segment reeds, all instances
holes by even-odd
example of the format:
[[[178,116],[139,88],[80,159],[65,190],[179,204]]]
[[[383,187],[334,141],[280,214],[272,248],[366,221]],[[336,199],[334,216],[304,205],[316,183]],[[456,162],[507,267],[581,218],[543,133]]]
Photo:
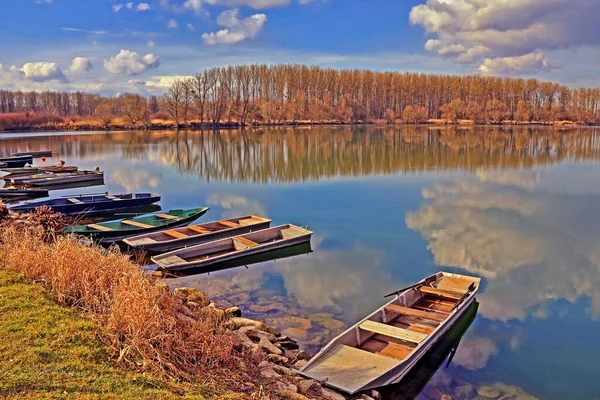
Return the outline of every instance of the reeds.
[[[12,214],[0,224],[0,267],[17,271],[32,279],[44,282],[58,297],[59,301],[87,312],[102,328],[99,334],[112,351],[114,359],[133,368],[151,372],[171,379],[191,381],[228,382],[230,387],[249,379],[247,364],[242,355],[235,352],[231,335],[225,334],[222,313],[210,312],[210,307],[196,311],[191,310],[179,299],[170,292],[164,283],[152,279],[144,273],[123,254],[84,243],[74,236],[57,236],[55,228],[60,229],[61,221],[54,221],[45,210],[36,217]],[[34,222],[20,226],[14,221],[23,221],[30,217]]]

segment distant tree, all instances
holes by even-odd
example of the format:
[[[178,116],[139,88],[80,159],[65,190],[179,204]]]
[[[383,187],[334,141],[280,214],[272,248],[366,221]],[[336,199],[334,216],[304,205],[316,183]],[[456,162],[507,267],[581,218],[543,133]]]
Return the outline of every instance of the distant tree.
[[[442,118],[452,123],[456,123],[460,119],[464,119],[465,115],[466,108],[464,102],[458,98],[451,101],[451,102],[440,107],[440,111],[442,112]]]
[[[146,98],[136,94],[124,94],[119,96],[117,100],[118,108],[121,114],[132,127],[135,127],[139,125],[147,126],[149,119],[148,105]]]
[[[388,108],[385,112],[384,117],[387,123],[391,124],[392,123],[396,120],[396,116],[395,112],[391,109]]]
[[[112,120],[115,115],[115,106],[111,100],[105,100],[99,104],[95,109],[93,115],[101,121],[105,129],[108,129],[109,125],[111,124]]]
[[[169,114],[175,123],[176,127],[179,128],[182,105],[184,101],[184,85],[182,80],[176,80],[169,88],[165,94],[161,98],[161,108]]]
[[[149,97],[148,105],[150,114],[154,114],[159,112],[160,110],[160,108],[157,96],[153,95]]]
[[[504,103],[499,100],[493,100],[488,102],[486,106],[486,111],[487,121],[494,124],[500,124],[506,119],[509,114],[508,109],[505,103]]]

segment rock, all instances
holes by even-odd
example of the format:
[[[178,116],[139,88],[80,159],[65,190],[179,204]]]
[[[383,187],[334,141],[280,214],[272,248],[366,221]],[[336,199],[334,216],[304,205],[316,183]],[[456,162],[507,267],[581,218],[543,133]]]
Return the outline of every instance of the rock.
[[[452,400],[452,397],[451,396],[447,394],[443,394],[440,399],[441,400]]]
[[[277,347],[270,342],[270,341],[263,337],[264,338],[261,338],[258,344],[269,354],[283,355],[281,354],[283,354],[282,350]]]
[[[365,394],[363,394],[356,400],[376,400],[371,397]]]
[[[266,356],[266,360],[273,363],[281,365],[286,365],[290,362],[288,358],[281,355],[274,354],[270,354]]]
[[[310,400],[309,398],[301,394],[288,391],[282,391],[281,394],[285,399],[290,400]]]
[[[369,390],[371,391],[366,392],[366,396],[367,395],[375,400],[380,400],[382,399],[381,395],[378,391],[374,390]]]
[[[334,332],[339,332],[343,331],[346,327],[347,325],[341,321],[333,319],[327,319],[320,322],[319,323],[319,324],[328,329]]]
[[[321,390],[321,386],[316,380],[308,379],[304,379],[298,382],[297,381],[297,385],[299,392],[308,396],[318,394],[316,395],[320,394]]]
[[[225,314],[225,317],[229,318],[234,317],[240,317],[242,316],[242,312],[240,308],[238,307],[230,307],[224,310]]]
[[[314,321],[318,323],[327,319],[331,319],[333,316],[333,314],[324,312],[319,313],[312,314],[308,317],[313,321]]]
[[[239,329],[240,332],[244,334],[252,340],[257,342],[264,338],[270,342],[275,342],[276,338],[273,334],[257,329],[251,326],[246,326]]]
[[[298,372],[295,370],[283,366],[271,364],[272,368],[281,375],[292,377],[297,376]]]
[[[267,379],[272,379],[279,378],[280,376],[273,368],[271,364],[268,364],[268,365],[261,368],[260,373],[261,376]],[[263,362],[259,364],[259,366],[265,362],[263,360]]]
[[[299,347],[298,343],[294,340],[287,337],[280,337],[282,338],[278,338],[277,343],[283,348],[291,351],[299,349]],[[290,358],[291,358],[295,357],[295,353],[292,357],[288,356]]]
[[[273,313],[282,312],[286,310],[286,308],[283,304],[277,303],[269,303],[271,304],[263,305],[259,305],[255,304],[250,306],[249,310],[256,313],[265,314]]]
[[[293,328],[298,328],[306,331],[312,328],[312,323],[309,319],[296,317],[289,317],[284,320],[285,324]]]
[[[307,338],[308,334],[307,330],[306,330],[299,328],[292,327],[285,329],[283,332],[285,335],[300,339],[300,340],[305,339]]]
[[[326,388],[322,387],[321,390],[321,397],[322,399],[331,400],[346,400],[346,397],[338,393]]]
[[[273,387],[281,393],[281,392],[285,392],[296,393],[298,391],[296,386],[290,383],[285,381],[278,380],[269,385],[269,386]]]
[[[234,341],[234,348],[239,351],[246,350],[251,351],[255,343],[243,334],[238,333],[238,331],[226,331],[224,335],[230,336]]]
[[[496,389],[490,386],[484,386],[482,387],[477,389],[477,394],[482,397],[487,398],[494,398],[494,399],[500,396],[500,392]]]
[[[298,360],[307,360],[307,361],[311,359],[311,356],[303,350],[298,350],[300,351],[297,351],[292,361],[292,363],[296,362]]]
[[[246,318],[238,317],[234,317],[230,319],[233,323],[236,330],[237,329],[248,326],[253,327],[257,329],[265,332],[269,332],[268,328],[267,327],[264,323],[250,319]]]
[[[294,363],[293,362],[293,367],[299,369],[303,368],[307,363],[308,365],[308,361],[304,360],[299,360]]]
[[[458,398],[462,398],[469,399],[475,397],[474,394],[474,387],[471,385],[467,383],[467,384],[455,387],[454,389],[454,393],[457,394]]]
[[[200,307],[201,306],[197,303],[192,301],[189,301],[185,304],[192,309],[196,309]]]
[[[250,355],[253,360],[257,363],[263,362],[264,354],[262,347],[261,346],[257,344],[253,344],[253,345],[250,349]]]
[[[155,277],[162,278],[163,274],[163,272],[159,270],[155,270],[150,273],[151,276]]]
[[[189,287],[185,287],[181,288],[176,288],[174,291],[174,296],[179,298],[185,301],[191,301],[197,303],[202,307],[207,306],[210,302],[209,298],[205,294],[201,292],[196,289]]]

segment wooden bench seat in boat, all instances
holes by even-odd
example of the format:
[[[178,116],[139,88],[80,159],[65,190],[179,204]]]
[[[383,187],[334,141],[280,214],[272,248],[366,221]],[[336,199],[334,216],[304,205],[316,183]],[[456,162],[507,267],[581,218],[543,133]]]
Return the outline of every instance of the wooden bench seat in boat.
[[[370,338],[362,344],[360,348],[369,352],[394,358],[398,360],[402,360],[411,353],[414,348],[409,345],[404,344],[400,344],[383,340],[379,340],[375,338]]]
[[[459,300],[463,296],[456,292],[448,290],[430,287],[431,286],[422,286],[418,289],[423,293],[435,296],[444,299],[455,301]]]
[[[242,219],[238,220],[238,223],[243,226],[252,225],[258,221],[256,219],[251,217],[251,218]]]
[[[68,198],[68,201],[75,204],[82,204],[84,203],[80,200],[73,198]]]
[[[188,226],[187,229],[188,229],[195,232],[203,234],[208,233],[210,233],[210,231],[206,229],[199,226]]]
[[[167,235],[176,239],[181,239],[189,237],[189,236],[181,232],[180,232],[173,230],[166,230],[162,232]]]
[[[185,263],[187,262],[186,260],[178,256],[174,255],[173,255],[162,260],[162,263],[167,266]]]
[[[229,221],[220,221],[217,223],[226,226],[230,228],[235,228],[239,226],[239,224]]]
[[[154,228],[154,226],[152,225],[146,224],[131,220],[122,220],[121,223],[125,224],[142,228]]]
[[[431,320],[438,322],[442,322],[446,317],[445,315],[419,310],[392,304],[385,306],[386,311],[395,313],[400,315],[404,315]]]
[[[156,217],[164,219],[180,220],[182,218],[180,217],[175,216],[168,214],[157,214]]]
[[[436,288],[446,290],[457,292],[463,294],[469,291],[474,287],[474,283],[472,281],[462,278],[447,276],[443,276],[436,284]]]
[[[111,195],[106,195],[105,197],[112,200],[122,200],[124,199]]]
[[[88,224],[87,226],[90,228],[102,231],[113,231],[113,229],[109,227],[104,226],[96,224]]]
[[[259,244],[253,241],[246,238],[240,237],[236,237],[232,239],[250,248],[254,247],[259,246]]]
[[[379,334],[385,336],[402,340],[418,344],[425,339],[429,335],[389,325],[367,320],[360,324],[359,327],[360,329]]]

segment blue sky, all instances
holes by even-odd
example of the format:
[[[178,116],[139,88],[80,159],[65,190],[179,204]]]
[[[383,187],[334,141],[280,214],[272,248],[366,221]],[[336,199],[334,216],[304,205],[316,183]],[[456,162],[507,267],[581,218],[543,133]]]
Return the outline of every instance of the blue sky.
[[[115,93],[125,92],[158,93],[175,77],[192,75],[203,68],[242,63],[304,63],[336,68],[358,68],[451,74],[481,74],[530,77],[561,82],[570,86],[600,86],[600,76],[595,70],[600,60],[600,34],[595,25],[600,13],[597,0],[530,0],[526,2],[519,0],[330,0],[147,0],[130,2],[126,0],[3,0],[0,21],[0,88],[31,90],[81,90]]]

